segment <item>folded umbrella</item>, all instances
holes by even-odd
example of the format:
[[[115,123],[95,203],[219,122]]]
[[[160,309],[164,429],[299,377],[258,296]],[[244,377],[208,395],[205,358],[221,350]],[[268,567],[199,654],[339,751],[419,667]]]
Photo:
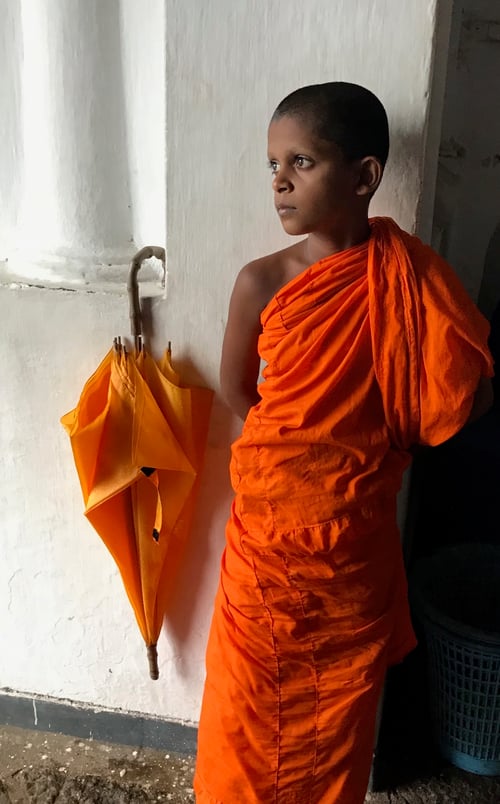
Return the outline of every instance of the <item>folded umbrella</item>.
[[[151,678],[158,678],[156,646],[180,558],[186,543],[193,512],[206,441],[213,394],[210,389],[184,386],[171,366],[170,348],[158,364],[143,348],[137,286],[137,272],[143,260],[151,256],[164,257],[164,250],[147,247],[139,252],[132,262],[130,287],[132,331],[136,348],[130,354],[119,338],[84,387],[77,406],[60,420],[69,434],[85,505],[85,514],[110,551],[117,565],[148,650]]]

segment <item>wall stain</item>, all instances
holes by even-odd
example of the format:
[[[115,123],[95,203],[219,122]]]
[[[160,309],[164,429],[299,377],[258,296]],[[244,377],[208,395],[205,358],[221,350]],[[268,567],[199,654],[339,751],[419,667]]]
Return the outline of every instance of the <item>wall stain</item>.
[[[452,137],[442,141],[440,146],[439,155],[441,158],[454,159],[464,159],[467,153],[466,148]]]

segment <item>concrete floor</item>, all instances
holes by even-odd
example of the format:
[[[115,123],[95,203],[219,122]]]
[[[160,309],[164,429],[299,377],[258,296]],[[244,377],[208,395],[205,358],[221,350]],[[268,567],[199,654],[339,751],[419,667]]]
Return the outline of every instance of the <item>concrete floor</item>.
[[[400,786],[389,792],[369,793],[366,798],[366,804],[422,804],[500,804],[500,779],[476,776],[448,767],[435,776],[425,780],[419,780]]]
[[[194,802],[192,783],[194,757],[81,739],[58,734],[8,727],[0,727],[0,804],[125,804],[151,804],[155,802],[171,802],[175,804]],[[438,769],[426,778],[415,779],[400,784],[389,792],[369,793],[365,802],[372,804],[500,804],[500,778],[489,778],[469,775],[448,766]],[[246,804],[242,801],[229,804]]]
[[[0,804],[73,804],[77,802],[84,804],[147,804],[151,802],[171,802],[181,804],[194,801],[192,782],[194,762],[193,757],[172,754],[149,749],[104,743],[57,734],[0,726]]]

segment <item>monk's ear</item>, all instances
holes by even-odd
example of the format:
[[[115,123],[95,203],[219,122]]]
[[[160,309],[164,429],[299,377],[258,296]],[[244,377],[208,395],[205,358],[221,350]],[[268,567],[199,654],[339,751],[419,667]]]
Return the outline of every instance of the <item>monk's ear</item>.
[[[367,156],[360,160],[358,164],[358,183],[356,189],[356,194],[360,196],[372,195],[377,189],[381,181],[383,173],[383,168],[380,160],[372,156]]]

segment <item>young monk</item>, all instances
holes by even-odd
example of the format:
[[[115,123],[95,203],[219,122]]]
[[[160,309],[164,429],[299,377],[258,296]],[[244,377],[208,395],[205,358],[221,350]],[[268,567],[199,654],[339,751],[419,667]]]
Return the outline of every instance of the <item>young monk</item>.
[[[390,143],[385,108],[371,92],[357,85],[337,82],[301,88],[281,101],[269,126],[269,158],[276,211],[286,232],[303,238],[288,248],[248,264],[239,273],[231,300],[221,362],[221,388],[230,406],[245,422],[241,437],[233,445],[231,475],[235,492],[207,653],[207,676],[199,729],[199,750],[195,786],[198,804],[360,804],[364,799],[372,760],[377,706],[387,668],[402,659],[416,645],[408,610],[406,583],[396,516],[396,498],[413,446],[439,444],[489,407],[492,366],[486,343],[489,328],[446,263],[431,249],[386,218],[368,219],[369,203],[381,181]],[[257,386],[261,358],[265,362],[264,381]]]

